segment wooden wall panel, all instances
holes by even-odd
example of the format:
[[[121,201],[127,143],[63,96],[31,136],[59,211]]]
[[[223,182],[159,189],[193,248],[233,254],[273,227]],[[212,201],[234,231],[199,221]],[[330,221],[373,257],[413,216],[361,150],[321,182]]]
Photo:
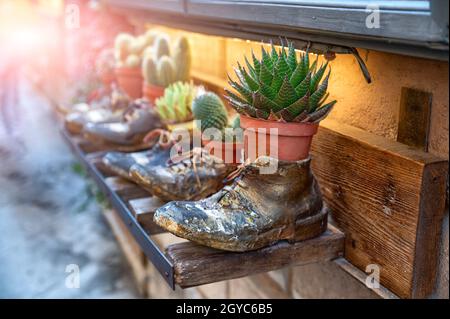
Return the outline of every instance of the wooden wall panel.
[[[332,216],[336,224],[346,234],[345,258],[364,271],[369,264],[376,264],[380,266],[381,274],[381,284],[401,297],[408,298],[417,298],[424,297],[431,293],[435,281],[438,246],[445,203],[445,190],[448,162],[421,151],[414,150],[403,144],[389,140],[350,126],[328,120],[323,122],[319,131],[313,142],[313,168],[322,188],[325,197],[332,211]]]

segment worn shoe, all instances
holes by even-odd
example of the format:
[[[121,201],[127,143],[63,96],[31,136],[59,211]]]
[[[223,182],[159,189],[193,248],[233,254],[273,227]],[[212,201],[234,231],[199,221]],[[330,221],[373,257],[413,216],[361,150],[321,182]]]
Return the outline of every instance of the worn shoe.
[[[246,251],[255,250],[275,243],[281,240],[287,240],[291,242],[299,241],[318,236],[327,229],[327,209],[324,205],[319,187],[310,168],[310,159],[297,162],[278,162],[278,167],[273,174],[260,174],[260,169],[274,164],[275,159],[267,157],[260,157],[253,163],[246,166],[230,186],[226,187],[211,197],[198,201],[179,201],[171,202],[159,208],[154,215],[154,221],[160,226],[177,236],[214,248],[232,251]]]
[[[129,173],[131,179],[163,200],[195,200],[207,197],[223,187],[225,178],[234,168],[225,164],[222,160],[210,155],[205,151],[197,148],[187,154],[183,154],[180,158],[175,161],[169,159],[164,163],[159,162],[152,165],[142,165],[137,163],[131,166]]]
[[[83,132],[86,138],[91,141],[98,144],[112,144],[129,146],[142,144],[142,141],[144,137],[148,132],[158,128],[165,128],[165,124],[161,120],[157,112],[144,100],[135,100],[124,114],[120,121],[104,123],[87,123],[84,127]]]
[[[88,104],[82,103],[74,105],[72,111],[66,115],[64,123],[67,130],[73,134],[80,134],[87,123],[103,123],[116,122],[121,120],[131,101],[123,92],[116,88],[114,88],[110,96],[101,102]]]

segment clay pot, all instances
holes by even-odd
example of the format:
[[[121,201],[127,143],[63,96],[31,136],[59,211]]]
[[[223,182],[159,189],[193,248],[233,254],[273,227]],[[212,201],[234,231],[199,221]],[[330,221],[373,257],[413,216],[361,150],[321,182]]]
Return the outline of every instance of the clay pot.
[[[165,87],[148,84],[144,82],[142,88],[143,92],[143,96],[148,99],[151,103],[152,104],[154,104],[156,100],[157,99],[163,96],[164,94]]]
[[[304,123],[286,123],[253,118],[241,115],[241,126],[244,131],[244,148],[245,158],[255,159],[259,156],[266,155],[272,156],[284,161],[298,161],[309,157],[310,148],[313,136],[317,133],[318,128],[318,124]],[[270,129],[277,129],[277,132],[272,135],[270,133]],[[259,132],[258,129],[266,129]]]
[[[102,82],[105,87],[109,88],[111,85],[115,80],[115,75],[113,71],[109,71],[107,72],[103,72],[100,76],[100,78]]]
[[[216,141],[204,138],[202,138],[202,146],[209,149],[209,153],[217,157],[222,159],[226,164],[239,164],[243,162],[241,158],[242,148],[243,150],[244,144],[242,143],[233,143],[220,141]]]
[[[115,72],[117,80],[119,86],[129,97],[133,99],[137,99],[142,97],[142,87],[143,79],[140,68],[132,68],[122,67],[120,68],[116,68]]]

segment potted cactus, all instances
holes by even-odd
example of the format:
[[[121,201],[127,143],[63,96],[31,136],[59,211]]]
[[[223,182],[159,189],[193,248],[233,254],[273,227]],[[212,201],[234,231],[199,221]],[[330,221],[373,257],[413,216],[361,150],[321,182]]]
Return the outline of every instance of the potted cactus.
[[[110,49],[105,49],[100,52],[95,62],[95,70],[97,75],[105,87],[109,88],[115,80],[114,67],[115,67],[114,50]]]
[[[193,85],[195,84],[184,82],[175,82],[167,87],[164,91],[164,95],[155,101],[155,107],[161,118],[168,126],[169,130],[173,130],[179,128],[184,128],[192,131],[193,125],[192,103],[196,96],[202,92],[204,88]]]
[[[206,92],[195,99],[192,107],[194,119],[198,121],[202,135],[201,139],[203,147],[207,148],[211,154],[222,159],[226,164],[236,164],[241,162],[241,151],[243,147],[239,130],[236,136],[233,129],[240,129],[239,116],[234,119],[231,126],[228,125],[228,115],[225,107],[221,99],[215,94],[211,92]],[[210,134],[210,128],[216,129],[215,133],[221,133],[217,135]]]
[[[153,102],[164,94],[164,89],[169,85],[177,81],[189,81],[190,73],[190,66],[191,60],[188,40],[184,37],[179,37],[176,41],[173,49],[173,53],[171,53],[170,46],[168,38],[164,36],[160,36],[156,40],[152,51],[144,57],[142,65],[142,73],[144,78],[143,89],[144,97]]]
[[[115,72],[118,84],[122,90],[132,98],[135,99],[142,97],[142,75],[140,71],[141,59],[141,54],[145,48],[146,42],[144,37],[140,37],[136,38],[129,34],[125,33],[120,33],[116,38],[114,44],[114,53],[116,60],[116,68]]]
[[[327,89],[331,70],[326,74],[328,62],[319,67],[316,59],[311,65],[308,52],[302,54],[298,60],[293,44],[288,42],[287,48],[283,45],[280,52],[272,45],[270,54],[261,46],[261,59],[257,59],[252,52],[251,62],[246,58],[246,68],[239,64],[235,70],[238,81],[234,81],[229,76],[229,83],[235,92],[228,90],[226,97],[234,109],[241,114],[241,125],[245,132],[245,156],[253,159],[261,155],[277,154],[278,160],[297,161],[308,157],[313,136],[317,131],[319,122],[329,114],[337,101],[325,102],[328,96]],[[275,150],[275,143],[270,144],[269,128],[277,128],[278,146]],[[265,154],[259,152],[258,143],[266,143]],[[256,133],[259,129],[266,129],[266,133]]]

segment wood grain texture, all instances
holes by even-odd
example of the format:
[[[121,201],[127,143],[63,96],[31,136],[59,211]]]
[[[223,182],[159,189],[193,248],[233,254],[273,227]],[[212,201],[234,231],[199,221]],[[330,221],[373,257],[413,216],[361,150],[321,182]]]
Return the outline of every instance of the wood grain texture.
[[[178,285],[184,288],[225,280],[238,278],[263,272],[279,269],[289,265],[294,266],[323,261],[331,260],[338,257],[342,254],[344,242],[344,234],[329,224],[328,230],[322,235],[316,238],[293,244],[282,242],[259,250],[242,253],[234,253],[213,249],[195,244],[190,242],[171,245],[167,249],[167,254],[174,264],[175,280]]]
[[[148,234],[159,234],[167,231],[155,224],[153,220],[153,216],[157,208],[166,203],[157,197],[153,196],[152,197],[148,197],[131,200],[128,203],[129,208],[136,219]]]
[[[425,92],[419,90],[403,87],[401,95],[400,109],[398,127],[397,141],[406,145],[420,149],[424,151],[428,151],[428,145],[430,125],[432,98],[431,93]]]
[[[112,191],[116,192],[121,198],[125,202],[133,199],[145,197],[149,195],[147,191],[133,183],[124,179],[116,176],[112,176],[105,179],[106,184],[110,187]]]
[[[378,264],[381,268],[381,284],[403,298],[418,298],[425,297],[431,293],[434,284],[438,251],[436,246],[439,240],[445,202],[445,188],[448,162],[424,152],[415,150],[403,144],[380,137],[353,127],[327,120],[323,122],[313,142],[312,153],[314,170],[331,211],[334,222],[346,234],[345,251],[345,258],[364,272],[368,264]]]

